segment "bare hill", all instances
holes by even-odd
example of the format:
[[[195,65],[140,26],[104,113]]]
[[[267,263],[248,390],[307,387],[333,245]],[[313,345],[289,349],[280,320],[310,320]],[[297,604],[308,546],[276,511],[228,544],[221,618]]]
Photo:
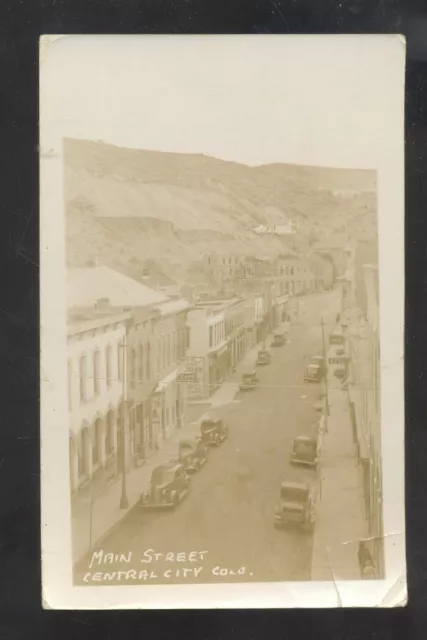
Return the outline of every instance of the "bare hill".
[[[125,265],[132,259],[160,259],[166,273],[182,280],[190,264],[196,262],[207,252],[230,252],[255,255],[272,256],[305,239],[336,235],[340,237],[358,229],[375,229],[375,172],[359,172],[278,164],[253,167],[200,155],[167,153],[120,148],[98,142],[67,139],[64,143],[67,226],[67,259],[69,264],[77,266],[95,258],[110,265]],[[300,231],[297,237],[259,236],[252,231],[259,225],[276,225],[291,219]],[[355,186],[362,191],[354,195]],[[332,191],[346,193],[345,197]]]

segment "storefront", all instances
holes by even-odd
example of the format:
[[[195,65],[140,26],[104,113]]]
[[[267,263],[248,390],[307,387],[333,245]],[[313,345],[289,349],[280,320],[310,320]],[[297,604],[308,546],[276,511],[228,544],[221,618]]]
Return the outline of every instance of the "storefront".
[[[218,350],[209,354],[209,395],[211,395],[222,382],[231,368],[231,355],[229,343],[227,342]]]

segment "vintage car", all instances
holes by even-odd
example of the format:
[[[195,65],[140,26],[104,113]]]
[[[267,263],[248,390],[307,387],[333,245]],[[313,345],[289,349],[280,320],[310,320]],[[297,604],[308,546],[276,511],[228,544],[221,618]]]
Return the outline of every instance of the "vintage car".
[[[286,481],[282,483],[280,491],[280,501],[275,511],[274,526],[278,528],[290,525],[301,527],[308,530],[313,530],[315,522],[315,500],[314,493],[310,484],[306,483],[288,482]]]
[[[319,449],[319,443],[317,437],[300,436],[294,439],[291,454],[291,463],[304,465],[312,467],[316,467],[318,465]]]
[[[304,377],[305,382],[320,382],[323,376],[321,367],[319,364],[311,363],[306,366]]]
[[[310,364],[314,364],[319,366],[321,370],[321,374],[324,375],[326,367],[325,366],[325,358],[322,356],[313,356],[310,360]]]
[[[144,510],[153,509],[166,509],[174,508],[187,496],[189,489],[189,478],[186,472],[184,465],[179,462],[171,462],[157,466],[153,471],[151,478],[151,485],[149,491],[143,493],[141,497],[140,505]]]
[[[266,349],[263,349],[258,352],[258,355],[256,363],[258,365],[268,365],[271,361],[271,356],[270,352]]]
[[[242,377],[242,381],[240,385],[240,391],[246,391],[251,390],[257,387],[259,380],[256,371],[249,372],[243,373]]]
[[[215,417],[203,419],[201,423],[201,442],[206,445],[211,446],[217,446],[227,438],[228,434],[228,427],[222,419]]]
[[[278,331],[273,334],[273,338],[272,345],[274,347],[278,347],[283,346],[286,342],[286,332],[284,331]]]
[[[187,473],[194,473],[200,470],[203,465],[207,462],[208,454],[208,446],[199,438],[187,438],[179,441],[178,447],[179,455],[179,460],[184,466]]]

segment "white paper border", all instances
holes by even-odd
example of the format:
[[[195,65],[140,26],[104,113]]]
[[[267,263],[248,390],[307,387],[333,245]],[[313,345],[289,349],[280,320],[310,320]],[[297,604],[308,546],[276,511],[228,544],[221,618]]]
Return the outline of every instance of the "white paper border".
[[[107,609],[288,608],[403,606],[406,602],[406,579],[404,505],[404,363],[404,85],[405,43],[402,36],[205,36],[217,40],[216,46],[228,38],[252,40],[254,46],[269,46],[272,41],[283,41],[284,54],[291,56],[294,43],[303,39],[308,62],[315,65],[317,48],[325,38],[334,38],[338,50],[348,39],[361,38],[364,49],[371,47],[373,55],[383,57],[385,76],[392,75],[385,84],[396,88],[390,98],[390,110],[383,114],[389,128],[390,144],[377,168],[380,277],[383,482],[386,579],[379,581],[284,583],[104,587],[76,587],[72,585],[70,508],[68,467],[68,422],[66,376],[66,289],[64,208],[63,203],[62,146],[58,128],[44,118],[45,97],[44,70],[56,46],[55,40],[97,38],[97,36],[42,36],[40,55],[40,103],[41,125],[40,148],[41,186],[40,247],[41,281],[41,458],[43,589],[43,605],[47,608],[76,609]],[[191,37],[195,48],[200,36],[147,36],[158,41],[159,46],[174,46]]]

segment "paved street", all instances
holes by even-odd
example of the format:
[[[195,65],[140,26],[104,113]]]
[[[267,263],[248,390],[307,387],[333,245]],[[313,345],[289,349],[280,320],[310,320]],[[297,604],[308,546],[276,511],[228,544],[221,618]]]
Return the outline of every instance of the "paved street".
[[[313,471],[291,466],[289,462],[293,437],[314,433],[320,416],[313,407],[323,389],[317,384],[306,385],[303,380],[305,358],[322,353],[320,318],[324,318],[326,329],[331,327],[338,311],[338,291],[301,297],[298,321],[291,327],[289,344],[272,350],[272,363],[259,369],[260,385],[256,390],[238,394],[231,403],[215,411],[228,422],[229,438],[217,449],[211,449],[208,462],[198,475],[192,479],[190,493],[175,512],[142,513],[137,509],[104,541],[102,548],[105,553],[126,554],[131,550],[132,556],[130,563],[95,564],[89,569],[90,557],[81,563],[76,571],[77,582],[91,583],[95,572],[138,571],[137,583],[145,583],[140,571],[147,571],[147,583],[283,581],[310,580],[312,535],[291,530],[277,530],[272,526],[281,480],[315,479]],[[154,552],[163,554],[186,552],[187,556],[147,562]],[[202,555],[187,557],[193,551],[206,553]],[[117,577],[107,579],[107,584],[114,584]],[[128,583],[135,584],[135,575]]]

